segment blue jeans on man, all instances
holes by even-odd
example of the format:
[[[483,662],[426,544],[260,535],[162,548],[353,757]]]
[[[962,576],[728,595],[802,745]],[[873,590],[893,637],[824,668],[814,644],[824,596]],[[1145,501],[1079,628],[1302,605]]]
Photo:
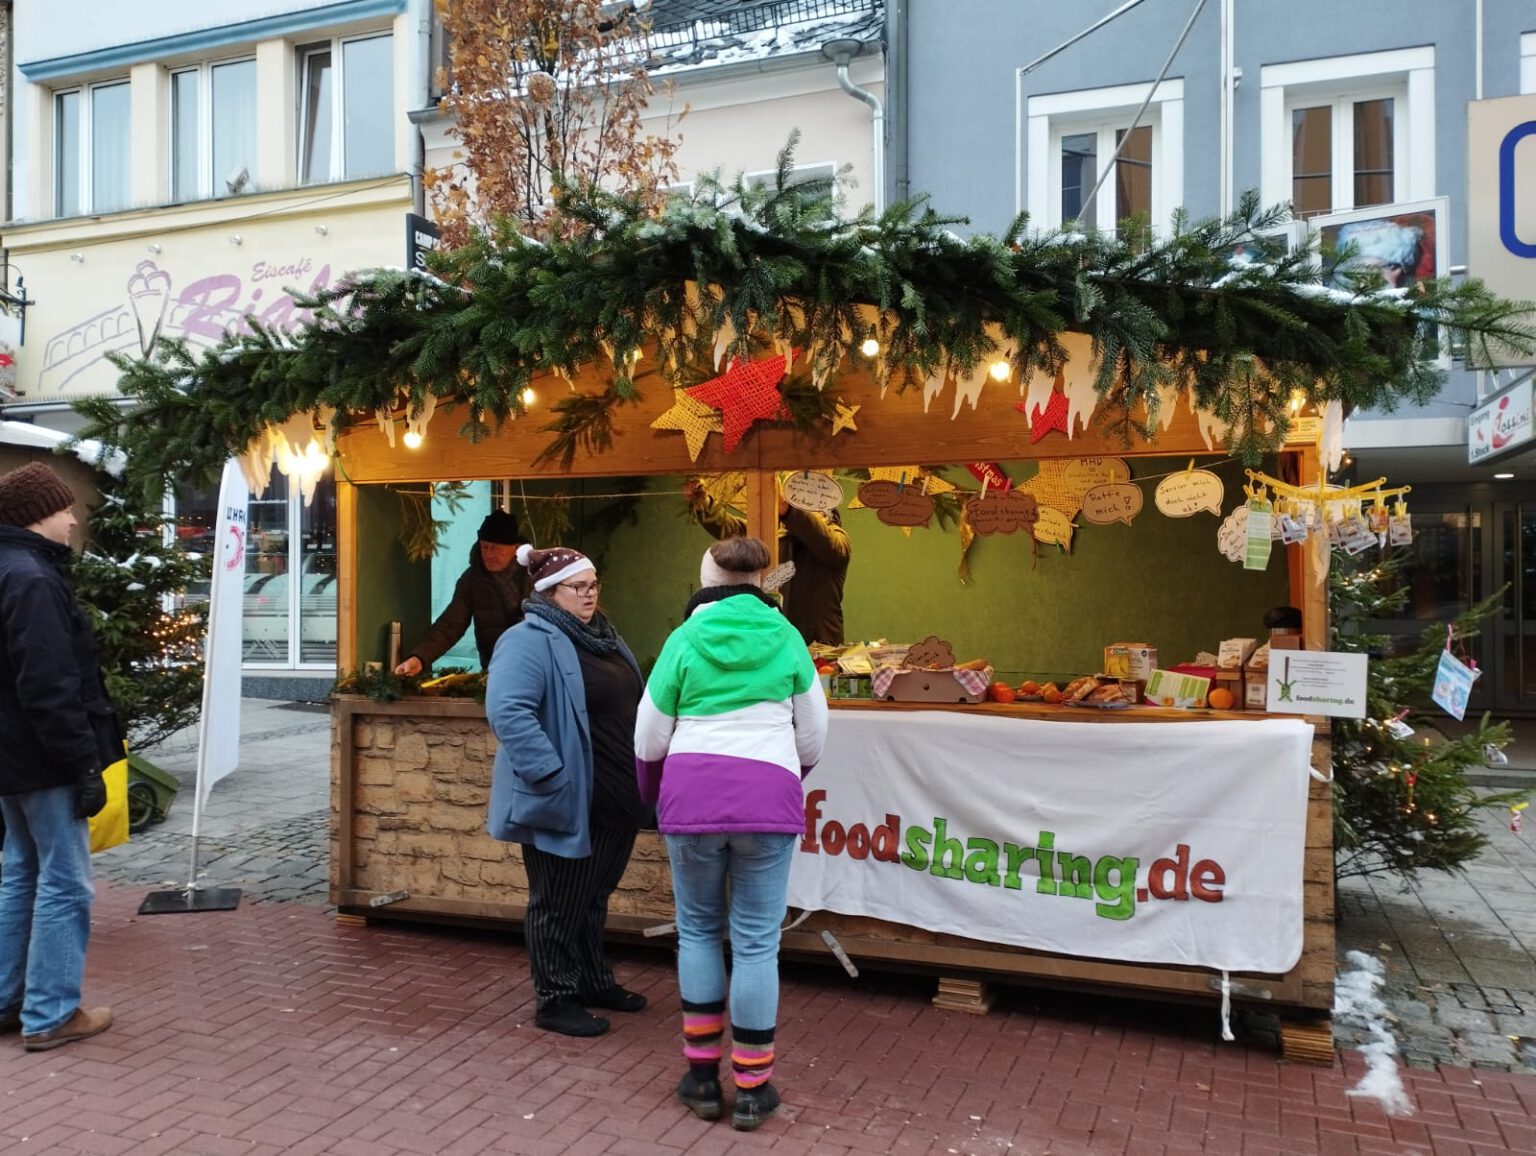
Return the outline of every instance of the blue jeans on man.
[[[76,787],[62,786],[0,797],[5,829],[3,865],[0,869],[0,1021],[20,1013],[21,1028],[26,1037],[55,1030],[69,1021],[80,1003],[93,893],[90,876],[88,822],[77,815]]]

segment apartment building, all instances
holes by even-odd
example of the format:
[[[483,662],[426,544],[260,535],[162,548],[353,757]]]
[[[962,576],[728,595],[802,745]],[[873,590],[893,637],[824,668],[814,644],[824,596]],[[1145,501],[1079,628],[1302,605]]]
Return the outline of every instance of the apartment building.
[[[80,423],[70,404],[83,396],[115,395],[117,375],[108,354],[145,355],[161,337],[207,345],[250,321],[285,330],[305,319],[293,294],[323,288],[358,268],[403,264],[420,137],[405,114],[429,100],[430,0],[239,0],[214,6],[181,0],[145,5],[108,5],[96,0],[15,3],[9,90],[11,185],[4,239],[12,288],[21,276],[28,296],[25,343],[17,350],[15,394],[3,416],[68,431]],[[334,483],[325,476],[309,504],[280,473],[251,506],[253,552],[246,579],[245,655],[249,669],[330,677],[335,663]],[[189,534],[212,517],[213,494],[185,489],[176,496]]]
[[[1500,182],[1498,148],[1509,139],[1510,168],[1529,174],[1526,184],[1509,175],[1507,233],[1536,240],[1536,136],[1486,139],[1468,133],[1469,110],[1478,102],[1536,93],[1536,8],[1521,0],[1362,0],[1358,3],[1166,0],[1015,3],[1010,0],[970,0],[962,9],[939,0],[906,0],[892,39],[893,70],[904,78],[892,103],[908,158],[891,174],[894,185],[931,194],[937,209],[968,214],[979,229],[1000,230],[1021,210],[1046,230],[1079,218],[1106,230],[1135,213],[1166,231],[1180,207],[1198,219],[1230,209],[1244,190],[1257,189],[1266,205],[1289,201],[1311,229],[1334,228],[1334,240],[1396,238],[1410,254],[1379,253],[1383,265],[1409,263],[1407,274],[1493,275],[1471,259],[1473,244],[1500,226],[1481,195]],[[1475,705],[1510,712],[1536,711],[1536,457],[1529,453],[1489,465],[1469,466],[1468,416],[1528,372],[1519,367],[1479,375],[1453,364],[1441,393],[1426,406],[1352,415],[1345,428],[1354,478],[1410,485],[1416,538],[1413,558],[1400,577],[1410,596],[1403,618],[1379,624],[1404,642],[1509,584],[1502,606],[1483,632]],[[1536,246],[1515,242],[1527,258],[1497,284],[1505,296],[1536,300]]]

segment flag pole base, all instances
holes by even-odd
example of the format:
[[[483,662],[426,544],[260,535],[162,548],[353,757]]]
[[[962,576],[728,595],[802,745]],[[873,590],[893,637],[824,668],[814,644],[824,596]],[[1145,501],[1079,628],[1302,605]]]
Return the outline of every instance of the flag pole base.
[[[182,889],[149,892],[137,912],[142,915],[151,915],[234,910],[239,906],[242,893],[240,888],[219,887],[207,889],[192,887]]]

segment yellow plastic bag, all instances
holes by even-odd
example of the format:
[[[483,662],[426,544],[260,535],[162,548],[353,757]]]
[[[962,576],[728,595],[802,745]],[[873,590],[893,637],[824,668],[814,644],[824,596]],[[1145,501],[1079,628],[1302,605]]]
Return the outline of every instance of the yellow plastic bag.
[[[125,752],[124,757],[108,766],[102,773],[107,792],[107,802],[103,810],[89,819],[90,851],[93,855],[129,841],[129,822],[127,800],[128,764]]]

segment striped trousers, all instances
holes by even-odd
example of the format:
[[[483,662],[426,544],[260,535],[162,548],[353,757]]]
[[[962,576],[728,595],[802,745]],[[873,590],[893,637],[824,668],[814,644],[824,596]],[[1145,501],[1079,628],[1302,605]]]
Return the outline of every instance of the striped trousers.
[[[593,825],[591,832],[592,851],[588,857],[574,859],[553,855],[526,843],[521,847],[529,884],[529,899],[524,922],[525,941],[528,948],[538,1007],[542,1009],[558,1001],[580,1003],[583,997],[603,990],[615,983],[612,970],[603,957],[603,934],[609,900],[628,864],[637,834],[634,830]]]

